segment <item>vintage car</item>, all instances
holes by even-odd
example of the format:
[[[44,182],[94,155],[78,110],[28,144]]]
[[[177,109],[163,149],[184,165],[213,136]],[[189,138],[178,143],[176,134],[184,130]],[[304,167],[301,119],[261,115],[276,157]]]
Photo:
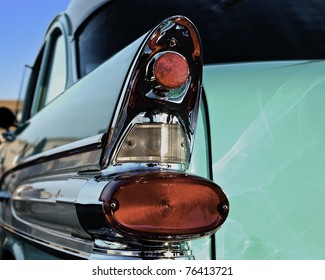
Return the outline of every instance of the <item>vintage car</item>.
[[[325,99],[325,5],[323,0],[304,1],[256,0],[168,0],[160,1],[138,0],[72,0],[66,11],[58,15],[50,25],[30,73],[24,95],[24,106],[16,123],[5,108],[0,109],[0,124],[5,130],[0,150],[0,258],[5,259],[296,259],[325,259],[325,171],[325,127],[323,123]]]

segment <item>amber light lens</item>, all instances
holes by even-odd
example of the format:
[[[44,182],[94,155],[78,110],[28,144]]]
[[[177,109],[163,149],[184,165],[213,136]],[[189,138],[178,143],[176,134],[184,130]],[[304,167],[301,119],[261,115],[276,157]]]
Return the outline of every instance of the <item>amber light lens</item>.
[[[161,239],[169,239],[176,236],[180,237],[188,238],[206,235],[217,230],[225,220],[228,214],[229,205],[226,197],[222,190],[217,185],[210,181],[198,177],[185,174],[156,172],[148,174],[140,174],[128,177],[120,177],[110,182],[102,193],[101,200],[104,201],[104,209],[107,220],[117,232],[142,238]]]
[[[172,89],[177,88],[183,85],[187,81],[189,74],[189,67],[187,62],[185,58],[179,54],[174,52],[167,52],[160,56],[157,60],[154,65],[154,69],[153,70],[155,78],[159,84],[167,88]]]

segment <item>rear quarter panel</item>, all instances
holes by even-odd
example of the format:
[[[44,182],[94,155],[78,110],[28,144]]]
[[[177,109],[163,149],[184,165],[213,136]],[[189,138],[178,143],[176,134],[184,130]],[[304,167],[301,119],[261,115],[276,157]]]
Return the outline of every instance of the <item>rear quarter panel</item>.
[[[214,180],[223,188],[230,200],[230,214],[223,227],[216,235],[216,255],[218,259],[324,259],[325,205],[325,133],[324,118],[325,92],[325,63],[321,61],[302,61],[300,62],[281,62],[238,64],[207,66],[204,70],[204,87],[207,99],[211,127],[212,157],[212,167]]]

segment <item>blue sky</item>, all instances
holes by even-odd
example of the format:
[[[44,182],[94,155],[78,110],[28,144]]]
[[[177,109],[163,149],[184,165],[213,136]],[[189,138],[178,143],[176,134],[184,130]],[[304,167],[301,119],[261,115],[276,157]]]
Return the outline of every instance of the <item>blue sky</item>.
[[[0,73],[0,99],[17,99],[23,70],[25,64],[32,65],[39,50],[46,30],[51,21],[57,14],[65,10],[70,0],[8,0],[1,2],[0,13],[0,32],[1,36],[0,53],[1,72]]]

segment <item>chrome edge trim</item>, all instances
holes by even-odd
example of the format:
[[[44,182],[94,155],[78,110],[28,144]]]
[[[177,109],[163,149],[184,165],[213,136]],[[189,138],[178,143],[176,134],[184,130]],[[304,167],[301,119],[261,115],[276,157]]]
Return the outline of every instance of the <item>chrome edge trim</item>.
[[[83,258],[87,258],[91,255],[88,253],[76,250],[72,248],[67,247],[47,241],[43,240],[45,239],[37,238],[30,234],[25,233],[14,228],[9,225],[2,222],[0,222],[0,227],[14,235],[15,235],[21,238],[37,245],[46,247],[55,251],[60,251],[60,252],[75,256],[76,257]]]
[[[129,247],[129,245],[124,244],[115,242],[111,242],[97,239],[95,241],[94,251],[92,252],[105,255],[123,257],[145,259],[168,259],[172,260],[174,259],[195,260],[189,245],[187,242],[160,243],[152,244],[149,243],[133,247]]]
[[[99,148],[103,143],[103,139],[105,135],[105,133],[104,133],[93,136],[80,140],[67,144],[61,146],[39,154],[27,158],[21,161],[18,160],[17,163],[18,166],[21,165],[44,158],[52,156],[58,154],[71,152],[80,149],[90,146],[95,146]]]

